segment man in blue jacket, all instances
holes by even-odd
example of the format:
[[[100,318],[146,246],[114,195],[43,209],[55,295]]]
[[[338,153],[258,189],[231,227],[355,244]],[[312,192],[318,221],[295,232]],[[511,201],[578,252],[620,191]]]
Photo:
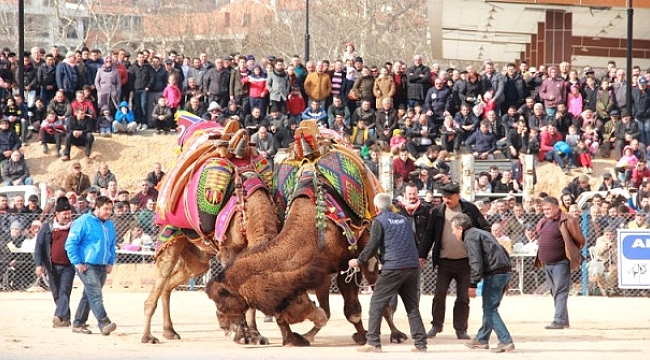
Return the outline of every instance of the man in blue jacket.
[[[399,294],[402,299],[406,310],[412,337],[415,344],[412,352],[427,352],[427,338],[419,309],[419,279],[420,275],[418,253],[414,233],[409,219],[401,215],[391,212],[391,196],[386,193],[380,193],[374,197],[374,205],[380,213],[371,225],[371,236],[368,244],[361,253],[358,258],[349,260],[348,265],[356,268],[367,262],[379,252],[382,266],[370,303],[368,330],[366,336],[367,344],[356,349],[361,352],[381,352],[380,329],[382,315],[391,298]]]
[[[470,269],[470,286],[467,293],[471,297],[475,297],[477,285],[481,279],[483,280],[482,301],[483,312],[482,325],[475,338],[465,344],[468,348],[477,349],[489,349],[489,341],[492,331],[496,332],[499,342],[498,346],[493,348],[493,352],[500,352],[513,351],[515,347],[510,334],[498,311],[498,308],[505,293],[511,277],[511,263],[505,248],[499,244],[491,233],[474,227],[472,221],[467,214],[457,214],[451,220],[451,231],[458,241],[463,242],[468,254]]]
[[[95,202],[96,206],[94,212],[84,214],[73,223],[65,245],[69,260],[75,267],[77,274],[84,285],[84,292],[76,312],[72,330],[76,333],[91,334],[86,324],[90,309],[98,320],[98,325],[102,335],[108,335],[116,329],[116,324],[109,319],[102,300],[102,288],[105,282],[107,274],[111,273],[115,258],[116,234],[113,222],[110,218],[112,213],[113,203],[107,196],[99,196]]]

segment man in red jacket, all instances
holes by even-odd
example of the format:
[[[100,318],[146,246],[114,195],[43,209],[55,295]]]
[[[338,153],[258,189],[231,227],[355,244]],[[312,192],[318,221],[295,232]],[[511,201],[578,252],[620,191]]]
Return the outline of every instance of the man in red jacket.
[[[547,160],[556,162],[563,170],[566,175],[569,171],[568,165],[565,162],[564,156],[568,157],[570,166],[575,166],[575,160],[573,160],[574,153],[571,151],[567,154],[559,153],[553,146],[559,141],[563,141],[562,135],[556,131],[555,127],[549,124],[547,131],[540,133],[540,150],[538,156],[538,160],[541,161]]]
[[[408,150],[404,148],[400,150],[399,157],[393,160],[393,172],[401,174],[405,182],[409,182],[410,177],[410,173],[415,170],[415,165],[413,160],[409,158]]]

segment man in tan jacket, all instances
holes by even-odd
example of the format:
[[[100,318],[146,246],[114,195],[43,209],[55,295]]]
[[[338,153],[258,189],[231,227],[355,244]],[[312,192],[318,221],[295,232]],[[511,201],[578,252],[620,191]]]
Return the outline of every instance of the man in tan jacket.
[[[322,61],[318,61],[316,65],[316,71],[309,73],[305,80],[304,87],[305,91],[309,98],[309,102],[314,101],[318,101],[321,106],[324,107],[326,99],[331,95],[332,85],[330,77],[327,73]]]
[[[562,329],[569,326],[569,320],[567,304],[571,282],[571,272],[578,269],[582,261],[580,250],[585,245],[585,240],[581,232],[578,220],[560,211],[558,200],[553,197],[547,197],[542,200],[542,209],[544,216],[537,224],[538,240],[539,248],[535,264],[540,267],[544,266],[547,281],[550,285],[555,307],[555,314],[552,323],[544,328],[548,329]]]

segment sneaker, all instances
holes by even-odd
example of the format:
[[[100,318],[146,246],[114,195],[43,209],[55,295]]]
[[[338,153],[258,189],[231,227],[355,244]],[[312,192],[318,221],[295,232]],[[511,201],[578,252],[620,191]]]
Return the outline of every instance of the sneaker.
[[[512,351],[516,348],[515,347],[514,343],[511,342],[506,344],[502,343],[500,343],[496,346],[498,347],[492,349],[492,352],[497,353],[507,352]]]
[[[412,352],[426,353],[427,351],[427,347],[414,347],[411,349],[411,353]]]
[[[142,130],[142,124],[138,124],[136,128],[136,130]]]
[[[45,144],[42,145],[42,150],[44,154],[47,154],[48,150],[48,146]]]
[[[427,333],[427,337],[429,338],[433,338],[436,337],[437,333],[439,333],[443,330],[433,326],[432,327]]]
[[[462,340],[469,340],[472,338],[466,333],[468,332],[462,331],[456,331],[457,339]]]
[[[357,347],[356,351],[361,352],[382,352],[382,349],[380,345],[376,346],[368,344],[364,345]]]
[[[147,130],[148,128],[149,127],[145,124],[141,124],[141,126],[140,130]]]
[[[73,333],[88,334],[92,334],[92,331],[89,329],[87,324],[83,324],[82,326],[76,326],[72,327],[72,331]]]
[[[162,132],[162,130],[161,129],[157,129],[156,132],[156,134],[161,134]]]
[[[545,325],[545,329],[553,330],[564,329],[565,327],[564,325],[554,322],[552,322],[552,323],[546,326]]]
[[[489,349],[489,345],[490,344],[481,342],[476,339],[473,339],[463,344],[467,347],[471,349]]]
[[[100,326],[101,334],[105,336],[107,336],[117,328],[116,324],[110,321],[111,320],[107,318],[101,323],[104,324]]]
[[[30,125],[26,128],[29,130],[35,130],[35,127],[32,125]]]

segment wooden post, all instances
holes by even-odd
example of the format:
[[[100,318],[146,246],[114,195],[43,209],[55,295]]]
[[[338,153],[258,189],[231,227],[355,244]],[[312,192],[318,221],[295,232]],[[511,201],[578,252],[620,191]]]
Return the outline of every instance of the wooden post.
[[[528,155],[523,155],[522,163],[523,173],[523,179],[522,184],[523,188],[523,192],[525,196],[532,196],[534,189],[534,180],[535,162],[534,155],[526,154]]]
[[[378,179],[380,184],[383,188],[384,192],[392,194],[393,190],[393,157],[391,153],[387,152],[383,152],[379,155],[378,174]]]
[[[474,190],[475,172],[474,159],[473,155],[469,154],[463,154],[461,160],[461,192],[460,194],[462,198],[468,201],[474,201]]]

